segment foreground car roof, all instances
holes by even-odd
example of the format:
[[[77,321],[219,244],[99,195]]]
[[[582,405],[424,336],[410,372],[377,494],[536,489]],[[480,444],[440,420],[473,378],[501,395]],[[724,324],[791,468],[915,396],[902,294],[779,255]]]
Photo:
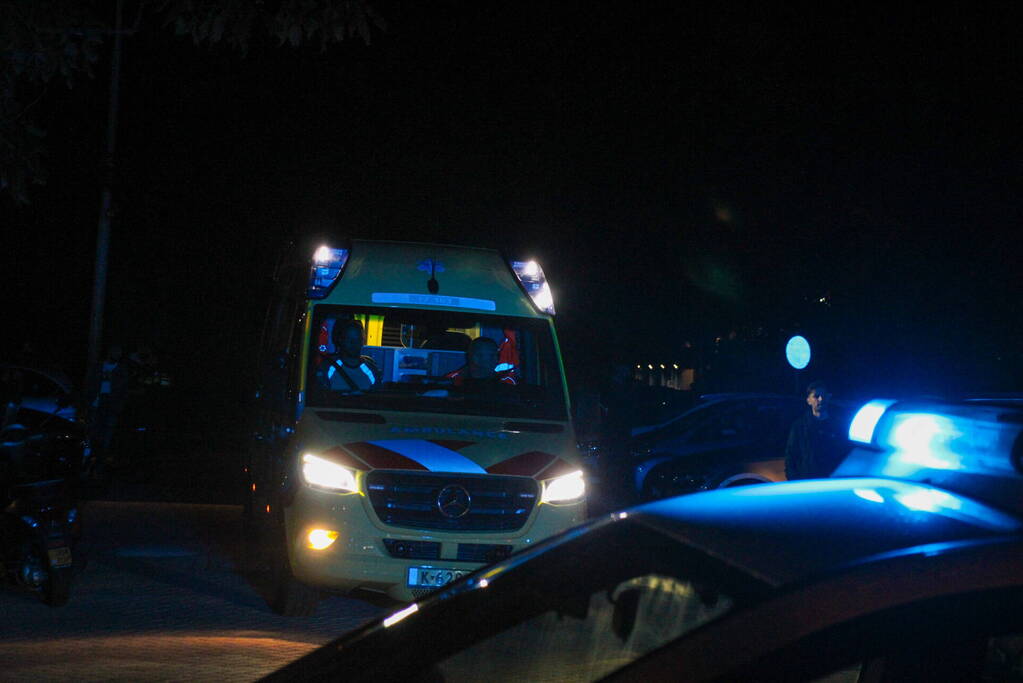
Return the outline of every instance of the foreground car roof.
[[[791,482],[726,489],[660,501],[626,512],[638,521],[700,549],[774,586],[801,580],[822,572],[888,552],[923,545],[990,538],[1021,533],[1023,520],[973,500],[922,484],[879,478],[853,478]]]

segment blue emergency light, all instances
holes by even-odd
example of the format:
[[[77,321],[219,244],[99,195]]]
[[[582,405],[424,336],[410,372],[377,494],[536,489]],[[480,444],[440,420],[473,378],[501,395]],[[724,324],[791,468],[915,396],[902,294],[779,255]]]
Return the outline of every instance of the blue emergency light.
[[[333,286],[340,276],[348,260],[349,249],[335,248],[324,245],[318,248],[313,257],[311,265],[307,297],[311,299],[321,299],[327,296]]]
[[[535,260],[527,261],[511,261],[510,264],[518,279],[526,292],[531,298],[535,306],[542,312],[554,315],[555,309],[552,294],[542,269]]]
[[[1023,412],[1013,407],[912,401],[874,400],[861,407],[850,424],[849,439],[856,445],[832,476],[882,476],[927,483],[940,488],[967,495],[1023,513]]]

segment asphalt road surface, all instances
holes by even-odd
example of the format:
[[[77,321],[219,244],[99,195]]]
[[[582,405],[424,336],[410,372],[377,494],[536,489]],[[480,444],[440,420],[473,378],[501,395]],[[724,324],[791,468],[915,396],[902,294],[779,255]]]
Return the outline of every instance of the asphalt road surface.
[[[252,681],[370,619],[392,609],[393,605],[340,596],[325,596],[312,618],[287,618],[276,615],[268,608],[269,570],[262,558],[247,556],[241,537],[241,507],[232,505],[112,501],[84,501],[80,507],[83,518],[82,563],[77,569],[69,604],[51,609],[36,596],[5,585],[0,590],[0,678],[6,681]]]

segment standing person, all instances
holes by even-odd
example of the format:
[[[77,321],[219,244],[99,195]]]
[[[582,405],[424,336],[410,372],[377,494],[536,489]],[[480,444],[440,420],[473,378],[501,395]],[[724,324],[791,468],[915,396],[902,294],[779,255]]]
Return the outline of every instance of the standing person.
[[[819,478],[829,477],[846,453],[845,440],[840,433],[840,429],[830,417],[828,410],[831,395],[823,382],[816,381],[807,386],[806,401],[809,407],[809,412],[795,421],[791,427],[785,453],[786,476],[789,480]]]
[[[113,438],[120,415],[126,401],[129,385],[130,373],[120,345],[111,345],[101,367],[99,388],[90,405],[91,412],[90,429],[90,441],[97,475],[101,475],[110,464]]]
[[[612,363],[610,378],[601,398],[603,457],[600,463],[601,490],[604,504],[612,510],[627,506],[635,502],[631,449],[632,430],[636,423],[636,413],[640,402],[639,386],[634,378],[632,366],[622,362]]]

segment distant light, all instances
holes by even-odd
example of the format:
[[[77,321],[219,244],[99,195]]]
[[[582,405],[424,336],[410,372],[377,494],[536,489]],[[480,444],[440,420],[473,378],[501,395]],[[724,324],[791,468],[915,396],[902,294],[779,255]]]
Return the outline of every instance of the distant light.
[[[826,302],[826,298],[825,297],[821,297],[819,300],[820,303],[824,303]]]
[[[674,369],[679,369],[679,365],[676,363],[672,365]]]
[[[636,367],[637,369],[641,369],[642,368],[641,364],[637,364]]]
[[[418,603],[414,603],[409,606],[399,611],[384,619],[383,624],[384,628],[388,628],[410,616],[418,611]]]
[[[859,497],[866,500],[877,503],[884,503],[884,497],[874,489],[868,489],[858,488],[854,490],[854,494]]]
[[[652,370],[655,367],[652,364],[648,364],[648,369]]]
[[[883,413],[896,401],[888,400],[875,400],[864,405],[856,414],[851,422],[848,435],[850,440],[868,444],[872,443],[874,430]]]
[[[809,342],[802,335],[795,335],[788,340],[785,350],[786,358],[789,364],[795,369],[800,370],[806,368],[810,361],[811,355]]]
[[[665,365],[664,364],[660,364],[660,368],[662,369],[666,369]]]

